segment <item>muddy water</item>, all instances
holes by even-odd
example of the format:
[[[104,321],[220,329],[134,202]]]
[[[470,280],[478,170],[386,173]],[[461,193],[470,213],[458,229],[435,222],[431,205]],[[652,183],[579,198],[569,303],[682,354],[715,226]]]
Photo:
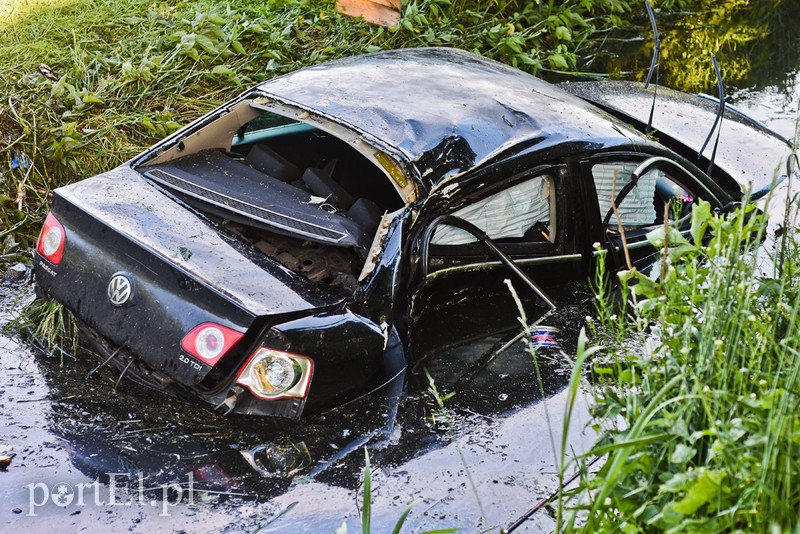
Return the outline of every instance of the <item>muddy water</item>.
[[[506,526],[557,487],[553,443],[559,443],[569,363],[556,349],[542,349],[538,363],[544,388],[539,388],[533,361],[522,343],[516,343],[487,364],[480,356],[493,353],[516,333],[500,331],[463,343],[439,348],[410,374],[405,392],[369,398],[299,423],[276,423],[253,418],[222,418],[126,382],[116,385],[117,372],[106,369],[86,379],[96,360],[49,357],[11,337],[1,338],[0,363],[5,373],[0,398],[4,426],[0,432],[0,453],[15,454],[8,471],[0,472],[0,528],[73,531],[101,524],[130,531],[179,530],[198,532],[212,530],[282,532],[332,532],[346,522],[351,532],[359,529],[360,485],[366,446],[372,461],[373,524],[376,532],[390,530],[410,502],[417,501],[406,524],[414,530],[449,527],[494,529]],[[588,420],[582,403],[573,422],[569,441],[576,452],[585,449],[593,438],[583,430]],[[5,287],[2,295],[2,322],[6,322],[30,292]],[[548,322],[575,333],[585,313],[576,306],[565,306],[564,312]],[[430,372],[441,394],[457,392],[441,409],[429,391],[423,368]],[[546,510],[535,515],[528,528],[552,530],[552,518]],[[588,295],[581,288],[567,288],[561,302],[587,301]],[[456,321],[463,325],[474,319],[475,304],[469,304]]]

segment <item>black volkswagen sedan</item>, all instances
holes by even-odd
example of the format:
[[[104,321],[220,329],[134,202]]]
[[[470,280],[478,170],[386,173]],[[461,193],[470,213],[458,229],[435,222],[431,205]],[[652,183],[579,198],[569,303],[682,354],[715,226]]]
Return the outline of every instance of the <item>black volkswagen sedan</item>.
[[[740,199],[746,189],[765,190],[792,171],[786,167],[795,154],[787,141],[730,108],[711,175],[704,173],[712,149],[697,154],[718,112],[717,101],[661,89],[653,106],[652,90],[636,84],[594,82],[554,86],[511,67],[459,50],[432,48],[388,51],[321,64],[265,82],[192,123],[119,168],[56,190],[35,252],[35,276],[41,295],[58,300],[78,318],[82,341],[133,380],[175,395],[197,399],[221,411],[293,418],[348,401],[401,377],[412,354],[407,349],[416,316],[453,296],[491,291],[494,278],[517,278],[544,309],[554,306],[547,293],[552,285],[588,277],[598,245],[617,269],[625,266],[619,253],[623,233],[634,266],[645,266],[654,253],[644,235],[668,219],[680,226],[694,203],[702,200],[721,210]],[[652,107],[654,135],[643,135]]]

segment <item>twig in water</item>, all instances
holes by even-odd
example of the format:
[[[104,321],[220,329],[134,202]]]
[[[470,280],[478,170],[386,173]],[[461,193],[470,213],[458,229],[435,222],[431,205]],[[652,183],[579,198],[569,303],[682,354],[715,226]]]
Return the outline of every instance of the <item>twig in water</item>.
[[[122,347],[121,346],[115,350],[106,360],[99,364],[87,373],[86,378],[88,378],[96,372],[106,365],[121,351]]]
[[[535,513],[556,498],[564,487],[567,486],[576,480],[581,474],[580,468],[575,474],[566,481],[556,490],[546,497],[537,502],[531,509],[518,519],[504,531],[508,534],[512,533],[515,530],[531,517]],[[590,467],[600,459],[600,456],[595,456],[585,467]]]
[[[118,379],[114,387],[113,392],[116,393],[117,389],[123,378],[131,366],[136,360],[138,358],[134,357],[133,357],[126,366],[123,370]]]

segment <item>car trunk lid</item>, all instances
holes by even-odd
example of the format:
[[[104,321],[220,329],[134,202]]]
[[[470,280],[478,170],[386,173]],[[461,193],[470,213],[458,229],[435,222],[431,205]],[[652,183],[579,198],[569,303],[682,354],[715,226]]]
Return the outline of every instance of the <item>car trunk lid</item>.
[[[67,306],[81,319],[116,345],[125,346],[154,369],[164,371],[173,379],[188,385],[198,384],[212,368],[204,362],[189,358],[180,349],[181,338],[198,324],[211,321],[244,333],[261,328],[270,318],[298,316],[310,310],[332,307],[343,300],[342,296],[291,271],[273,259],[221,231],[201,214],[179,203],[128,167],[124,166],[112,171],[57,190],[52,211],[65,227],[67,244],[62,262],[54,267],[42,258],[37,258],[37,280],[42,288]],[[123,304],[111,303],[109,283],[118,274],[126,275],[133,284],[133,295]],[[253,334],[238,344],[254,343]]]

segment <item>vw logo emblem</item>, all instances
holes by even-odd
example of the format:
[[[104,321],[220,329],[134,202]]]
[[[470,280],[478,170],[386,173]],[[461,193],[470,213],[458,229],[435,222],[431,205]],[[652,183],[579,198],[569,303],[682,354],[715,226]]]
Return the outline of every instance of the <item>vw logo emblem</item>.
[[[108,285],[107,290],[108,297],[112,305],[117,307],[122,306],[129,302],[132,298],[134,289],[132,279],[127,275],[119,273],[114,275],[111,279]]]

